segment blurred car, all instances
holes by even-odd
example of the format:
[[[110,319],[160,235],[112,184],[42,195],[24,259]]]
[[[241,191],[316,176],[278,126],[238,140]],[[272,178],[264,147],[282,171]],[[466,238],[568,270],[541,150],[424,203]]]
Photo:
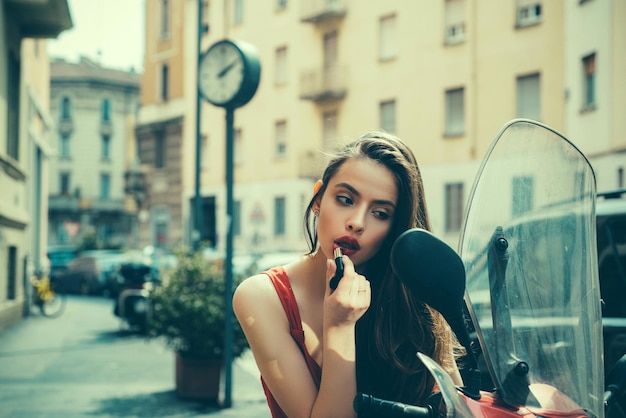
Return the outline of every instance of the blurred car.
[[[115,250],[95,250],[82,252],[78,257],[71,261],[67,268],[56,276],[56,283],[60,291],[67,293],[86,295],[107,295],[110,291],[108,285],[110,281],[108,277],[112,275],[116,266],[125,260],[123,252]]]
[[[626,305],[624,301],[626,297],[626,189],[607,192],[598,193],[596,204],[596,231],[599,279],[602,302],[602,318],[605,376],[617,362],[626,352]],[[484,312],[488,311],[490,306],[490,291],[486,289],[482,291],[475,290],[472,295],[472,305],[477,306]],[[467,322],[470,333],[478,352],[480,352],[473,323]],[[490,390],[493,385],[489,376],[486,372],[482,377],[484,384],[484,389]],[[486,370],[484,359],[482,355],[478,358],[481,370]],[[560,260],[566,267],[566,260],[553,257],[554,260]],[[548,327],[549,323],[544,320],[542,324]],[[533,321],[537,323],[536,316]]]
[[[626,189],[611,192],[599,193],[596,205],[598,265],[601,292],[603,303],[603,321],[605,372],[623,355],[626,354],[626,305],[624,301],[626,297]]]
[[[49,266],[49,276],[51,281],[55,281],[58,275],[65,271],[71,262],[76,258],[77,252],[76,248],[74,246],[64,245],[53,245],[47,247],[47,255],[50,263]]]

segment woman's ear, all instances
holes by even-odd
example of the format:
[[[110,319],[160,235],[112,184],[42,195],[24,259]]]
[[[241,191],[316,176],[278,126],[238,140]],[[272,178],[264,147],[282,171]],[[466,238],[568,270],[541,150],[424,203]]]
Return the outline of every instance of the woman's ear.
[[[315,196],[319,191],[321,188],[323,184],[322,180],[317,180],[315,184],[313,190]]]

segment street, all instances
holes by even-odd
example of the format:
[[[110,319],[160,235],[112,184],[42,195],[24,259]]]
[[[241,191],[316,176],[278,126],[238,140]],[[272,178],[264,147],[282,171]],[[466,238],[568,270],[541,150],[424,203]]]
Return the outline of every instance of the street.
[[[175,393],[173,352],[159,340],[151,340],[124,330],[112,312],[113,301],[105,298],[70,296],[64,313],[58,318],[44,318],[36,311],[0,335],[0,417],[199,417],[233,416],[244,417],[270,417],[254,362],[249,352],[233,364],[232,408],[222,409],[199,402],[179,399]]]

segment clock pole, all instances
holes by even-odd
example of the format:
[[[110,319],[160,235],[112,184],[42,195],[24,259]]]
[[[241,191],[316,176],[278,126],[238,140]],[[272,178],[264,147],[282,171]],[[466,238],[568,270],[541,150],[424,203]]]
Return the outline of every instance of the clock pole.
[[[234,128],[234,110],[243,106],[254,96],[260,81],[261,67],[257,48],[247,42],[224,39],[215,43],[200,57],[198,67],[198,87],[204,98],[214,105],[226,109],[226,174],[226,217],[227,223],[225,264],[224,262],[225,284],[224,298],[225,302],[225,338],[223,354],[224,366],[224,394],[223,407],[231,407],[233,346],[234,331],[232,301],[233,291],[233,271],[232,267],[234,222],[233,174],[235,133]]]
[[[191,235],[192,247],[195,251],[199,251],[202,234],[202,206],[200,185],[201,179],[201,154],[202,148],[201,125],[201,105],[202,101],[201,96],[200,89],[196,88],[196,122],[195,165],[194,182],[195,180],[193,220]],[[198,18],[197,41],[197,65],[200,66],[201,50],[201,44],[203,32],[202,19],[202,0],[198,0]],[[197,71],[196,76],[197,78],[196,83],[198,84],[199,73]]]
[[[227,223],[226,250],[225,273],[225,328],[224,369],[224,407],[230,407],[232,403],[231,396],[232,389],[233,333],[233,311],[232,307],[233,285],[233,273],[232,269],[233,247],[233,228],[234,214],[233,181],[234,147],[234,108],[226,108],[226,171],[225,175],[226,183],[226,201]]]

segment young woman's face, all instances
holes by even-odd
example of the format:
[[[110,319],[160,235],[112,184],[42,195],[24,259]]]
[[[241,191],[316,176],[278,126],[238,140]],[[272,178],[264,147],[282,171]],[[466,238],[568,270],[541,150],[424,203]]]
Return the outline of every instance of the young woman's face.
[[[344,254],[348,255],[357,266],[365,263],[377,253],[391,229],[398,198],[397,186],[394,177],[388,168],[383,165],[368,159],[361,158],[347,160],[329,181],[319,204],[318,235],[321,249],[327,258],[333,258],[333,251],[338,245]]]

